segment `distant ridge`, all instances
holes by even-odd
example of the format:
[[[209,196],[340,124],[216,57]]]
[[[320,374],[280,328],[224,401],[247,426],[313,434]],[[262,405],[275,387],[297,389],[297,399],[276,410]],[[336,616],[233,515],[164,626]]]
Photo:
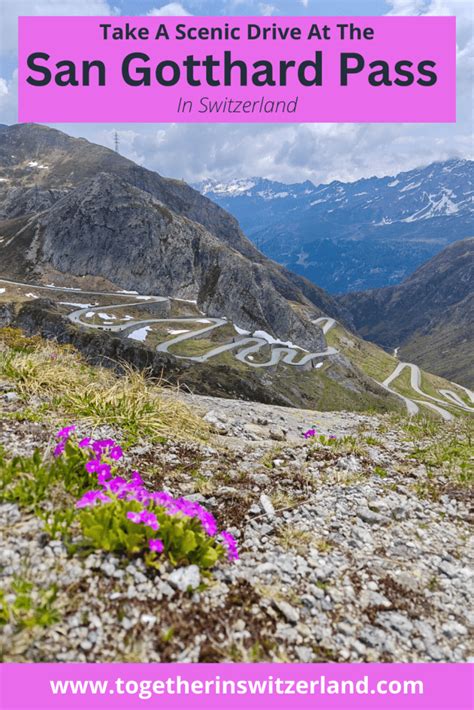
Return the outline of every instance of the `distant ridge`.
[[[196,186],[206,195],[237,217],[243,229],[266,255],[334,293],[386,286],[398,283],[451,242],[471,236],[474,218],[473,195],[473,161],[454,159],[388,177],[365,178],[352,183],[335,182],[315,186],[310,180],[292,185],[259,178],[224,181],[206,180]]]

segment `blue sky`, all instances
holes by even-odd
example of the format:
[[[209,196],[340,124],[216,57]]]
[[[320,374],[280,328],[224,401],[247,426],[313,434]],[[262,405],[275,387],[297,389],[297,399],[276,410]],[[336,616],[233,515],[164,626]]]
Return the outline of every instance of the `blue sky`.
[[[261,176],[288,182],[299,182],[309,178],[318,183],[335,179],[352,180],[373,175],[390,175],[438,160],[454,157],[473,157],[472,78],[474,68],[473,3],[469,0],[182,0],[178,3],[161,0],[0,0],[0,123],[14,123],[17,119],[16,76],[16,24],[18,15],[185,15],[380,15],[387,14],[410,15],[456,15],[458,30],[458,118],[457,124],[278,124],[274,125],[218,124],[54,124],[60,130],[112,147],[115,129],[119,132],[121,152],[132,159],[163,174],[193,182],[210,177],[221,180],[253,176]]]

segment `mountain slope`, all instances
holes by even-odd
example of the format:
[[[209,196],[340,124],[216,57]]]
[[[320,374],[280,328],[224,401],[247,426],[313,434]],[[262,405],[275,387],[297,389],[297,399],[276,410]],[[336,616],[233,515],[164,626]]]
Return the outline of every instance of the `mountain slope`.
[[[295,275],[263,256],[241,231],[236,220],[186,184],[161,177],[104,148],[41,126],[25,125],[0,129],[0,299],[4,321],[27,330],[79,345],[93,360],[126,361],[199,391],[322,409],[376,410],[402,410],[407,401],[397,381],[395,389],[389,388],[365,365],[364,346],[346,347],[348,329],[354,326],[346,306],[300,276]],[[466,405],[442,400],[442,417],[449,418],[466,410]],[[375,345],[369,358],[383,363],[381,374],[394,365]],[[334,348],[325,338],[337,323],[341,337]],[[457,392],[445,380],[438,387]]]
[[[334,182],[317,186],[310,182],[288,185],[258,178],[221,183],[209,180],[197,185],[201,191],[236,216],[245,231],[268,256],[314,281],[333,293],[385,286],[397,283],[454,240],[472,236],[473,206],[473,161],[450,160],[390,177],[362,179],[352,183]]]
[[[306,279],[290,272],[264,257],[244,235],[234,217],[210,200],[182,181],[165,178],[155,172],[146,169],[110,150],[82,139],[73,138],[59,131],[34,124],[19,124],[0,129],[0,217],[7,220],[46,209],[73,190],[85,180],[92,179],[99,173],[106,173],[121,178],[130,185],[152,195],[176,214],[202,225],[213,235],[254,262],[263,264],[274,287],[284,298],[296,301],[308,301],[322,312],[344,319],[349,317],[329,295]]]
[[[347,316],[342,307],[322,290],[265,258],[242,233],[235,219],[184,183],[166,179],[135,164],[110,150],[45,127],[27,124],[0,129],[0,205],[2,240],[0,247],[4,276],[50,279],[58,272],[79,277],[104,277],[117,287],[197,299],[206,310],[235,319],[243,327],[262,328],[282,339],[298,338],[303,346],[319,348],[323,342],[320,329],[311,323],[311,318],[324,312],[344,320]]]
[[[363,336],[386,348],[399,348],[400,358],[412,361],[435,373],[469,386],[474,385],[474,360],[473,356],[474,340],[474,238],[454,243],[445,249],[398,286],[344,295],[340,301],[351,311],[357,331]]]

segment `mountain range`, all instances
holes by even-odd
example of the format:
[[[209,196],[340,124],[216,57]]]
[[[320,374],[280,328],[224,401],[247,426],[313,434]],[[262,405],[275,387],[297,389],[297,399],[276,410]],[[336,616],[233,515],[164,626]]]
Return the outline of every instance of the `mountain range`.
[[[135,289],[143,293],[158,293],[196,300],[209,315],[225,315],[247,329],[264,329],[285,340],[297,338],[305,347],[322,347],[321,330],[310,322],[317,315],[325,314],[344,319],[349,317],[338,303],[321,289],[264,257],[244,235],[235,218],[183,182],[164,178],[101,146],[70,137],[56,130],[31,123],[0,128],[0,204],[2,273],[14,278],[52,279],[59,274],[68,274],[68,278],[101,278],[121,289]]]
[[[42,125],[22,124],[0,128],[0,320],[80,347],[96,361],[128,361],[200,392],[319,409],[419,411],[421,405],[448,420],[454,410],[470,410],[470,395],[461,387],[417,370],[418,384],[412,387],[400,373],[398,360],[386,349],[412,347],[422,337],[429,337],[443,320],[441,311],[448,303],[442,294],[467,277],[466,294],[460,287],[449,303],[456,311],[447,321],[462,324],[470,304],[466,257],[448,249],[445,264],[454,263],[448,280],[436,279],[439,266],[430,267],[405,288],[412,289],[406,300],[417,298],[430,320],[427,331],[413,313],[409,334],[403,330],[403,314],[396,309],[398,294],[361,293],[339,298],[262,254],[243,232],[234,216],[183,181],[166,178],[138,165],[111,150]],[[468,220],[467,193],[462,176],[467,164],[460,162],[443,166],[459,186],[450,193],[449,215],[418,220],[422,223],[457,217]],[[414,288],[419,279],[421,292],[430,277],[440,298],[423,302]],[[314,198],[338,204],[340,192],[333,185],[327,197]],[[303,200],[313,188],[307,184],[294,187]],[[289,197],[260,197],[264,203],[281,204]],[[359,206],[379,201],[376,188]],[[433,393],[450,392],[448,399],[422,392],[420,386]],[[73,289],[74,298],[63,295]]]
[[[286,184],[259,178],[239,179],[228,182],[207,180],[195,185],[199,190],[236,217],[245,232],[266,255],[288,268],[306,277],[333,294],[397,284],[450,243],[473,235],[473,160],[448,160],[390,177],[362,179],[351,183],[336,181],[327,184],[315,185],[310,181],[294,184]]]
[[[429,371],[468,386],[474,387],[474,237],[456,242],[447,247],[399,285],[360,293],[351,293],[342,297],[341,301],[351,312],[357,332],[362,336],[390,350],[397,349],[397,354],[401,359],[415,362]]]

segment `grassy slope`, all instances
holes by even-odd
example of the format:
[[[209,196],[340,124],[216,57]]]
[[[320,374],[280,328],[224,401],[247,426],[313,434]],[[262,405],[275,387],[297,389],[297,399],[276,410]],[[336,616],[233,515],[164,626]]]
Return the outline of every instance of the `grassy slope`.
[[[439,373],[443,372],[449,375],[453,380],[472,388],[474,387],[473,356],[472,341],[466,337],[466,329],[462,326],[453,326],[450,331],[450,340],[447,344],[446,331],[443,327],[436,328],[428,335],[417,333],[412,337],[408,343],[401,348],[400,353],[403,358],[421,363],[432,372]]]
[[[120,429],[125,440],[133,441],[144,435],[151,441],[158,441],[167,436],[203,439],[207,437],[208,429],[206,424],[188,407],[177,398],[163,397],[163,390],[156,381],[149,379],[146,374],[126,368],[121,376],[114,374],[111,370],[86,364],[82,357],[69,346],[61,346],[36,336],[27,338],[18,330],[10,328],[0,328],[0,378],[13,382],[24,406],[24,418],[33,421],[49,421],[54,426],[67,420],[82,421],[93,427],[103,423]],[[39,409],[31,404],[37,397],[49,403]]]
[[[276,388],[292,405],[325,410],[342,410],[364,411],[371,410],[388,411],[397,409],[397,403],[389,398],[380,397],[377,393],[366,391],[358,384],[356,391],[340,384],[341,377],[325,363],[323,369],[303,371],[292,366],[280,365],[270,371],[252,370],[266,386]],[[361,339],[345,330],[341,325],[335,325],[327,335],[327,343],[336,347],[363,373],[378,382],[382,382],[395,368],[398,360],[377,346]],[[185,356],[201,355],[222,344],[231,342],[237,335],[231,323],[199,338],[182,342],[170,349],[170,354]],[[432,396],[440,397],[438,390],[442,388],[455,390],[465,402],[469,403],[466,393],[442,378],[422,373],[422,389]],[[243,378],[250,369],[228,352],[209,362],[228,368]],[[168,339],[168,329],[175,326],[172,322],[162,327],[154,326],[149,335],[146,344],[153,348],[164,339]],[[391,384],[397,392],[409,397],[415,397],[409,382],[409,372],[405,372]],[[197,315],[195,305],[173,300],[172,313],[179,311],[181,316]],[[25,288],[7,288],[7,293],[0,295],[0,300],[11,301],[13,294],[21,302],[25,296]],[[84,300],[78,292],[50,292],[54,300],[65,300],[73,302],[77,299]],[[269,358],[270,350],[266,348],[254,356],[255,363]],[[134,309],[132,315],[143,316],[147,310],[146,306]],[[202,326],[186,323],[186,329],[195,330]],[[447,408],[457,413],[458,409],[447,404]],[[110,297],[106,297],[103,302],[106,307]],[[117,309],[113,315],[121,314],[122,309]],[[185,326],[176,322],[176,328]],[[132,310],[125,308],[123,312]]]
[[[363,340],[347,332],[342,326],[337,325],[327,333],[327,341],[342,352],[365,373],[379,382],[384,381],[394,370],[399,360],[372,343]],[[429,395],[444,400],[438,391],[442,389],[448,389],[457,393],[465,403],[470,404],[469,399],[465,391],[451,382],[441,377],[422,371],[421,384],[421,389]],[[391,388],[403,395],[410,398],[417,399],[421,398],[412,389],[410,383],[410,371],[406,368],[391,384]],[[456,414],[462,413],[459,409],[446,402],[446,409]]]

